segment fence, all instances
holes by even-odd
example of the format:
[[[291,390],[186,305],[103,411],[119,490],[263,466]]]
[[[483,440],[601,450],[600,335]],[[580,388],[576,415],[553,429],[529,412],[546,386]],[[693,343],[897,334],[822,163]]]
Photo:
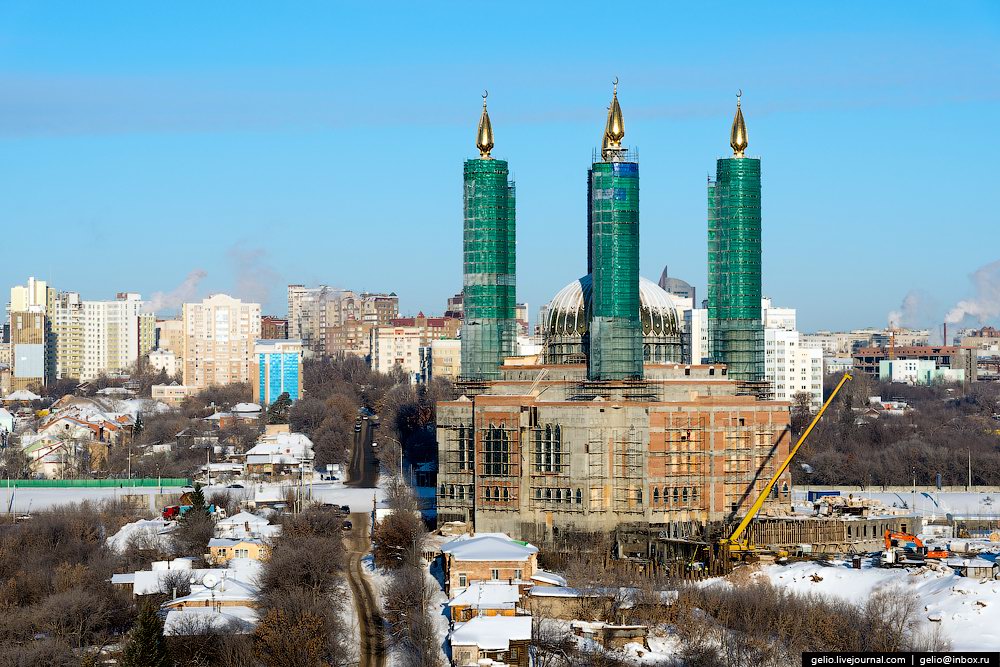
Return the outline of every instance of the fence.
[[[0,488],[148,488],[192,486],[192,480],[188,478],[132,478],[130,479],[77,479],[63,480],[41,479],[7,479],[0,482]]]

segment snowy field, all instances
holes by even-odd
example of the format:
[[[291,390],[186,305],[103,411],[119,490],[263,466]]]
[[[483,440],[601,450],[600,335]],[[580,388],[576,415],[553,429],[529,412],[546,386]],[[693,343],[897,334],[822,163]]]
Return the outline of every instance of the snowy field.
[[[87,501],[95,502],[127,496],[148,496],[150,511],[159,511],[155,506],[156,496],[162,494],[180,494],[185,490],[181,487],[166,487],[110,488],[20,488],[14,489],[0,488],[0,512],[7,512],[11,504],[11,495],[15,496],[11,512],[18,513],[48,510],[58,506]],[[350,506],[352,512],[371,513],[374,502],[384,499],[383,488],[359,488],[347,487],[341,481],[306,484],[306,495],[320,502]],[[259,495],[277,498],[284,490],[293,486],[289,483],[247,484],[241,489],[228,488],[224,485],[214,485],[203,488],[207,497],[217,492],[226,492],[240,500],[251,499]]]

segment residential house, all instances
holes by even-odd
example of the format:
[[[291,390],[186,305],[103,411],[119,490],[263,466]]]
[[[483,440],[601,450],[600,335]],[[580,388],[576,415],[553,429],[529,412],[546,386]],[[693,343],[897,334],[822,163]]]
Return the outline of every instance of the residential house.
[[[477,581],[469,585],[466,589],[459,593],[448,602],[448,606],[450,617],[453,622],[465,622],[476,616],[515,616],[521,596],[518,585],[497,581]]]
[[[478,536],[464,535],[443,545],[441,551],[444,557],[446,593],[455,595],[477,581],[506,581],[527,586],[537,567],[537,547],[526,543],[513,540],[506,535],[498,533],[485,533]]]
[[[267,518],[247,512],[239,512],[233,516],[217,521],[215,528],[215,535],[219,538],[237,539],[246,538],[255,538],[266,539],[277,535],[282,527],[270,524]]]
[[[171,636],[202,634],[207,628],[239,633],[249,632],[257,622],[256,599],[259,590],[253,580],[234,578],[232,570],[223,570],[218,574],[213,572],[203,576],[200,582],[192,584],[190,594],[167,601],[161,606],[166,613],[164,624],[164,635]]]
[[[240,538],[211,538],[208,543],[209,553],[208,561],[216,565],[224,565],[233,559],[248,559],[258,561],[265,561],[269,553],[269,546],[260,538],[244,537]]]
[[[262,436],[254,447],[245,453],[245,472],[248,477],[268,479],[287,476],[312,475],[314,458],[313,443],[306,435],[299,433],[275,433]]]
[[[458,667],[476,667],[489,659],[503,663],[512,667],[529,667],[530,662],[528,649],[532,634],[532,616],[475,616],[469,621],[456,626],[450,636],[453,666]]]

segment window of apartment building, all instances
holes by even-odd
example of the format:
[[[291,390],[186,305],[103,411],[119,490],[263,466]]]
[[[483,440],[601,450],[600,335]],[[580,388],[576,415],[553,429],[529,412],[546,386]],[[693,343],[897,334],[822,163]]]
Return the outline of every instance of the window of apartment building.
[[[462,587],[466,587],[467,585],[467,575],[464,573],[460,573],[458,578],[459,580],[459,586]]]
[[[520,569],[515,569],[514,572],[514,579],[519,581],[522,577],[522,570]]]
[[[544,428],[538,428],[535,432],[535,471],[545,473],[557,473],[561,471],[563,453],[561,445],[561,427],[557,425],[546,424]]]
[[[489,476],[505,476],[510,474],[510,445],[508,432],[504,429],[502,424],[498,427],[491,423],[486,432],[484,440],[484,457],[483,474]]]
[[[494,580],[499,580],[500,578],[500,570],[495,568],[491,570],[491,578]]]

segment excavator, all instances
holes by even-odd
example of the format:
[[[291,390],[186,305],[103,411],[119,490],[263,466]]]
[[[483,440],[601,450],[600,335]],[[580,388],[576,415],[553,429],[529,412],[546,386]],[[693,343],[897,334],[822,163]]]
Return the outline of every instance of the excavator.
[[[746,531],[772,492],[778,481],[788,468],[793,458],[846,382],[853,377],[849,374],[845,373],[809,425],[802,434],[787,456],[751,506],[742,520],[728,537],[722,539],[718,542],[717,551],[722,558],[727,551],[732,559],[742,561],[752,560],[756,559],[760,547],[752,543]],[[779,553],[779,557],[788,555]]]
[[[911,534],[886,530],[884,534],[885,550],[881,557],[881,565],[885,567],[900,566],[910,564],[918,564],[927,559],[943,559],[949,556],[948,550],[927,548],[919,537]]]

